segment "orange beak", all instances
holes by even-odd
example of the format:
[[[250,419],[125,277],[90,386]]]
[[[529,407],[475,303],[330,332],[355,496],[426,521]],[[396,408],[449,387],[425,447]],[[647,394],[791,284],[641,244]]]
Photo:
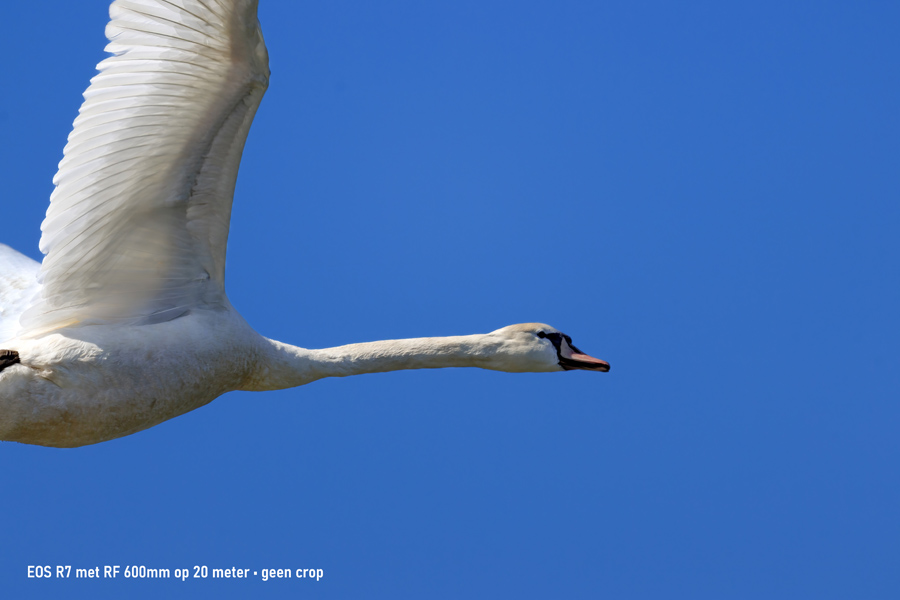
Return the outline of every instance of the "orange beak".
[[[588,370],[606,372],[610,371],[610,366],[608,362],[593,357],[583,353],[575,347],[568,344],[567,341],[563,340],[559,351],[560,365],[566,370]]]

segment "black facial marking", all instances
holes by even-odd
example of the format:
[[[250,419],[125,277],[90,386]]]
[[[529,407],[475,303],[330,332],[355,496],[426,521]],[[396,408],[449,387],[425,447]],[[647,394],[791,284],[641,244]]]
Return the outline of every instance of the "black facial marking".
[[[564,357],[561,352],[561,344],[564,339],[573,353],[580,354],[585,354],[572,344],[571,338],[567,335],[558,332],[548,333],[541,331],[536,335],[541,338],[545,338],[551,341],[556,349],[559,367],[567,371],[572,370],[581,370],[608,371],[609,367],[602,362],[598,365],[588,362],[576,360]]]
[[[2,371],[9,366],[19,363],[20,361],[19,355],[17,351],[11,350],[0,350],[0,371]]]
[[[562,340],[565,340],[573,352],[583,354],[580,350],[573,345],[570,336],[559,332],[547,333],[540,331],[537,335],[541,338],[545,338],[551,341],[556,349],[559,365],[565,370],[573,370],[581,367],[578,362],[563,357],[561,353],[561,346]]]
[[[578,353],[583,354],[583,352],[573,345],[571,337],[567,335],[563,334],[562,335],[562,336],[566,341],[571,349],[575,352]]]
[[[561,343],[564,336],[558,332],[546,333],[542,331],[537,334],[539,338],[545,338],[549,340],[554,346],[556,350],[560,365],[565,369],[566,368],[563,364],[563,358],[561,354]]]

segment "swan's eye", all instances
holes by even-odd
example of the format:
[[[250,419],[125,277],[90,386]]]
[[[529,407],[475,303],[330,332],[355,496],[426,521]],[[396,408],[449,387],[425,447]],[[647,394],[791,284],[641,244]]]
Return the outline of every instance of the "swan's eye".
[[[542,339],[547,337],[547,334],[543,331],[539,331],[536,335],[538,337]]]

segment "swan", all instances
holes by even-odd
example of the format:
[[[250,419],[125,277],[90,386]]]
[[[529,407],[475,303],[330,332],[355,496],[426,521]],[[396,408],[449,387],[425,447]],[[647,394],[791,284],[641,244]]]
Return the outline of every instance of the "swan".
[[[102,61],[88,88],[56,174],[40,242],[41,264],[0,243],[0,440],[57,447],[73,447],[97,443],[138,432],[206,404],[226,392],[276,390],[302,385],[324,378],[409,369],[472,367],[510,372],[609,371],[609,363],[582,353],[567,335],[547,325],[535,323],[511,325],[486,334],[377,341],[323,349],[305,349],[269,339],[255,332],[230,304],[224,288],[225,256],[233,193],[244,143],[269,79],[268,57],[257,16],[257,0],[114,0],[106,30],[109,57]]]

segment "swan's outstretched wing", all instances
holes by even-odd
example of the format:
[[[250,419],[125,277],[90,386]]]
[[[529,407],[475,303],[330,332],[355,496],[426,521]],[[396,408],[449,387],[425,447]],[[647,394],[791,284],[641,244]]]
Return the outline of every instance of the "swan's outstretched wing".
[[[24,310],[32,303],[40,288],[37,279],[40,264],[5,245],[0,243],[0,343],[15,337],[20,328],[19,319]]]
[[[149,323],[174,319],[193,307],[223,305],[225,254],[234,186],[247,132],[268,83],[268,58],[257,18],[257,0],[117,0],[111,4],[107,51],[114,55],[98,65],[99,73],[91,81],[54,181],[56,185],[42,230],[41,251],[46,254],[41,268],[42,298],[23,315],[22,324],[31,335],[69,325],[103,322]]]

